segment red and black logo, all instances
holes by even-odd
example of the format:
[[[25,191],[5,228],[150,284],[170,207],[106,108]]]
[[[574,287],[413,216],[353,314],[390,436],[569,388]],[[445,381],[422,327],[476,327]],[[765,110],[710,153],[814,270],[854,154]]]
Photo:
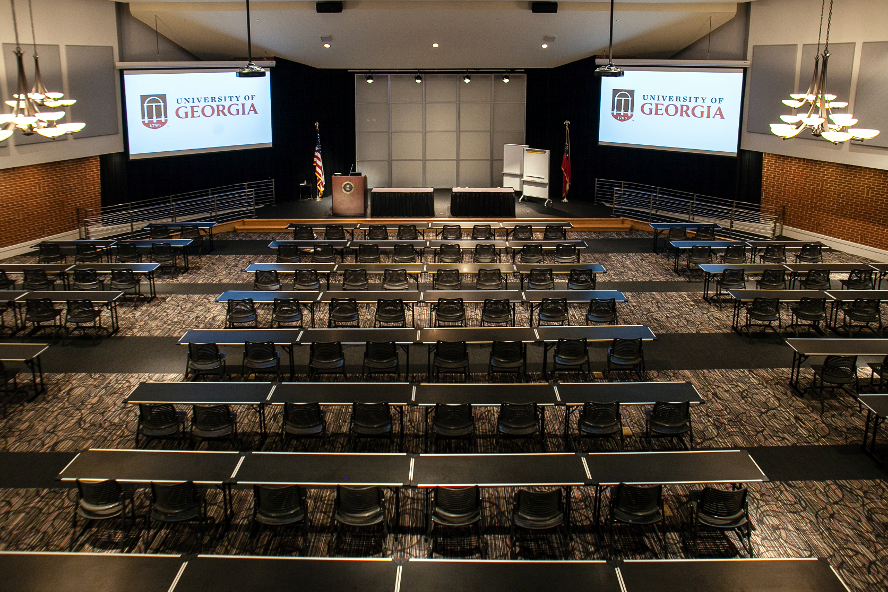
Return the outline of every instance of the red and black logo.
[[[150,129],[158,129],[164,126],[168,122],[167,113],[167,102],[165,94],[154,94],[150,95],[140,95],[141,111],[141,117],[143,125]]]
[[[614,89],[612,92],[612,116],[619,121],[627,121],[633,117],[634,107],[634,90],[622,89]]]

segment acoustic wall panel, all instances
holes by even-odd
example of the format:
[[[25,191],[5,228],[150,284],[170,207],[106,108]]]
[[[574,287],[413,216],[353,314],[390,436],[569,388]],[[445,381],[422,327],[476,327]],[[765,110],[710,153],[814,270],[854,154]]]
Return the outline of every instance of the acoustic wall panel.
[[[356,155],[357,159],[362,161],[379,160],[389,161],[389,140],[390,134],[387,132],[370,132],[357,135]]]
[[[877,129],[882,132],[872,140],[867,140],[862,144],[880,147],[888,147],[888,111],[885,107],[885,98],[888,94],[888,42],[866,42],[862,44],[857,86],[852,113],[859,122],[857,127],[869,129]]]
[[[395,132],[391,134],[391,156],[393,160],[414,160],[423,155],[423,134],[420,132]]]
[[[111,46],[65,46],[69,95],[78,101],[70,109],[71,120],[87,124],[83,130],[74,135],[74,139],[111,135],[116,135],[119,130],[119,115],[117,105],[118,95],[116,81],[118,73],[115,69],[113,49]]]
[[[465,131],[489,131],[491,128],[491,109],[489,101],[488,103],[461,103],[459,109],[459,120],[460,130]]]
[[[364,174],[367,178],[368,187],[392,187],[390,179],[390,164],[388,160],[380,161],[361,161],[359,157],[357,164],[357,170]]]
[[[60,49],[58,45],[47,45],[37,44],[36,51],[39,56],[41,75],[45,84],[50,91],[64,92],[64,86],[61,68]],[[6,99],[12,99],[12,95],[17,93],[17,65],[14,53],[16,46],[13,44],[3,43],[2,48],[5,66],[7,88]],[[26,45],[23,49],[23,62],[26,78],[30,88],[34,81],[34,46]],[[56,141],[65,141],[65,137],[54,140],[35,134],[26,137],[17,130],[11,138],[15,144],[21,146]],[[70,117],[66,117],[63,121],[73,121]],[[114,103],[116,107],[116,98]]]
[[[425,154],[427,160],[442,160],[451,159],[455,161],[457,157],[457,132],[426,132],[426,149]]]
[[[770,124],[780,122],[779,115],[788,114],[791,110],[780,102],[795,91],[797,45],[754,45],[753,50],[747,106],[747,131],[753,133],[771,134]],[[806,89],[808,80],[804,80]]]
[[[409,161],[392,161],[392,187],[403,187],[407,188],[424,186],[423,181],[423,161],[419,160],[413,160]]]
[[[832,43],[829,52],[827,91],[831,94],[836,94],[839,101],[849,101],[850,97],[852,68],[855,48],[855,43]],[[811,80],[814,66],[814,59],[818,46],[814,44],[806,44],[802,46],[801,67],[798,85],[798,92],[805,92]],[[809,132],[801,134],[796,138],[823,141]],[[835,111],[838,112],[852,112],[849,108]],[[787,108],[784,113],[792,113]],[[806,113],[807,109],[797,110]],[[824,48],[820,46],[821,53]],[[778,119],[772,122],[777,123]]]
[[[408,102],[415,103],[423,103],[423,84],[416,84],[413,76],[407,75],[393,75],[389,77],[390,79],[390,95],[392,103]]]
[[[525,103],[494,103],[493,116],[493,129],[496,131],[519,131],[524,132],[525,107]],[[523,137],[522,141],[517,143],[523,143]]]
[[[358,132],[387,132],[390,128],[389,115],[390,109],[388,103],[356,103],[356,128]]]
[[[426,132],[443,131],[455,131],[457,128],[457,103],[427,103],[425,107],[425,116]]]
[[[492,98],[492,89],[493,75],[472,74],[470,83],[461,83],[459,87],[459,98],[460,102],[490,102]]]
[[[492,157],[493,159],[503,161],[504,144],[522,144],[524,141],[524,133],[522,132],[509,131],[509,132],[493,132],[492,151],[493,149]],[[494,171],[502,170],[494,167]]]
[[[423,105],[420,103],[393,103],[391,106],[391,129],[393,132],[406,131],[416,131],[421,132],[423,129]]]
[[[366,103],[368,102],[388,104],[389,100],[388,81],[389,76],[383,75],[374,75],[374,82],[370,84],[366,83],[364,75],[356,75],[355,82],[355,96],[356,103]]]
[[[456,160],[442,160],[438,161],[432,160],[427,160],[425,164],[425,186],[434,187],[453,187],[457,185]]]
[[[457,92],[459,81],[457,77],[452,75],[426,75],[423,82],[425,90],[426,103],[446,102],[455,103],[457,100]]]
[[[459,138],[459,156],[461,160],[466,159],[483,159],[488,162],[491,157],[491,136],[489,132],[461,132]]]
[[[526,100],[526,76],[522,74],[510,74],[510,83],[502,83],[500,78],[494,79],[493,88],[494,92],[493,101],[498,103],[507,102],[524,103]]]
[[[487,160],[459,160],[458,185],[462,187],[487,187],[491,186],[491,161]]]

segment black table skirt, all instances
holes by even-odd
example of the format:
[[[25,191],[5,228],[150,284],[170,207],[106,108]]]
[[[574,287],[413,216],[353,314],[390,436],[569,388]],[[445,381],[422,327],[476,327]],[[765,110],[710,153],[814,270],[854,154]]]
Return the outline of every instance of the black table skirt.
[[[451,192],[451,216],[458,217],[515,217],[516,209],[514,193],[494,192]]]
[[[371,217],[434,217],[434,192],[415,193],[409,192],[371,192]]]

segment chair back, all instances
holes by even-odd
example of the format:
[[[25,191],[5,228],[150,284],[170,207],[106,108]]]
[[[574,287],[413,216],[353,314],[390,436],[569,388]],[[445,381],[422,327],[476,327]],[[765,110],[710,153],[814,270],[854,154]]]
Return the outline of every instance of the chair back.
[[[298,245],[292,244],[279,244],[276,258],[278,262],[300,262],[302,255]]]
[[[741,269],[727,269],[722,272],[721,276],[720,283],[724,285],[745,285],[745,270]]]
[[[376,315],[378,320],[385,322],[401,321],[405,320],[405,306],[402,299],[378,299],[377,304]]]
[[[312,250],[311,261],[315,263],[331,263],[335,262],[335,253],[332,245],[326,244],[317,244]]]
[[[826,298],[820,298],[802,297],[798,305],[796,310],[804,314],[812,314],[814,315],[819,314],[823,315],[826,311]]]
[[[533,240],[533,230],[531,225],[515,225],[512,230],[511,235],[512,240]]]
[[[389,289],[406,290],[408,287],[408,275],[406,269],[385,269],[383,277],[383,289]]]
[[[873,280],[873,270],[861,269],[855,269],[850,272],[846,284],[851,287],[859,289],[867,289],[872,286]]]
[[[688,237],[687,233],[687,229],[684,227],[678,227],[674,226],[669,228],[667,236],[667,240],[683,240]]]
[[[297,298],[274,298],[273,305],[273,315],[288,316],[301,315],[302,310],[300,302]]]
[[[160,429],[178,426],[179,421],[177,415],[175,407],[171,404],[144,404],[139,404],[139,423],[144,427],[150,429]]]
[[[771,298],[755,297],[750,308],[750,312],[762,315],[779,315],[779,304],[780,300],[775,298]]]
[[[38,246],[39,250],[39,254],[41,258],[57,258],[62,257],[61,249],[59,244],[53,243],[40,243]]]
[[[77,479],[78,497],[78,503],[94,509],[107,508],[113,507],[121,503],[122,491],[120,484],[116,481],[111,479],[98,481]]]
[[[465,487],[446,487],[440,486],[436,487],[434,495],[435,511],[441,512],[446,514],[450,517],[467,516],[475,515],[481,508],[480,488],[476,485]],[[438,407],[436,405],[436,417]]]
[[[308,269],[306,270],[300,270],[296,271],[294,281],[294,288],[298,290],[311,290],[320,289],[320,281],[318,272],[313,269]]]
[[[10,280],[5,271],[0,270],[0,287],[5,290],[8,286],[12,286],[14,282]]]
[[[760,282],[762,284],[780,284],[785,283],[785,270],[781,269],[767,269],[762,272],[762,278]]]
[[[185,225],[180,228],[180,237],[184,239],[188,238],[195,239],[201,239],[200,228],[194,225]]]
[[[438,260],[447,263],[459,263],[461,260],[461,248],[459,244],[445,243],[438,248]]]
[[[380,510],[384,498],[381,488],[374,486],[359,486],[339,485],[337,488],[337,493],[336,506],[339,513],[346,515],[361,516],[373,513]]]
[[[807,286],[823,286],[828,290],[830,286],[830,275],[829,270],[812,269],[807,272],[803,283]]]
[[[415,262],[417,258],[417,252],[413,245],[408,243],[397,243],[394,245],[393,256],[393,260],[400,263],[405,262]]]
[[[491,358],[503,362],[516,362],[522,360],[524,356],[524,343],[516,341],[494,341],[492,345],[491,354]]]
[[[728,520],[739,517],[745,513],[747,505],[748,488],[744,488],[732,490],[723,490],[706,486],[703,490],[697,508],[698,513],[708,516]]]
[[[443,314],[447,315],[460,314],[465,314],[465,308],[463,298],[439,298],[436,307],[436,311],[439,316]]]
[[[689,255],[690,259],[702,259],[711,260],[712,251],[711,246],[707,245],[693,245]]]
[[[544,230],[544,240],[557,240],[565,238],[566,233],[563,227],[555,225],[547,225]]]
[[[232,299],[228,300],[228,316],[234,318],[254,315],[256,314],[256,310],[254,302],[251,297],[246,299]]]
[[[41,298],[39,299],[30,299],[26,300],[26,312],[28,315],[37,314],[42,314],[54,312],[55,308],[50,298]]]
[[[397,240],[418,240],[418,231],[416,225],[399,225],[397,232]]]
[[[217,344],[213,343],[188,343],[188,356],[190,360],[196,363],[201,364],[217,362],[221,360],[221,355]]]
[[[829,381],[851,380],[856,376],[857,368],[857,356],[846,356],[830,355],[825,358],[822,367],[822,376]]]
[[[540,417],[537,402],[521,403],[502,402],[500,406],[500,410],[498,424],[512,430],[520,430],[538,427]]]
[[[746,260],[746,247],[743,245],[731,245],[726,248],[723,257],[723,262],[731,264],[740,263],[744,263]]]
[[[471,236],[472,240],[486,240],[491,239],[493,235],[493,231],[490,225],[474,225],[473,227]]]
[[[149,230],[149,235],[151,239],[161,239],[170,237],[170,231],[169,227],[162,225],[152,225]]]
[[[261,270],[255,272],[254,285],[255,288],[261,290],[278,290],[282,287],[276,270]]]
[[[466,342],[449,342],[438,340],[434,351],[435,359],[446,362],[461,362],[468,359],[467,345]]]
[[[540,313],[547,316],[562,315],[568,315],[568,304],[566,298],[544,298],[541,303],[540,308]]]
[[[343,225],[339,225],[327,224],[325,228],[324,236],[325,240],[345,240],[345,234]]]
[[[291,403],[289,402],[284,404],[283,415],[283,419],[286,424],[300,428],[309,428],[324,424],[324,420],[319,403],[315,402],[297,403]]]
[[[386,225],[370,225],[367,231],[367,240],[388,240],[388,231]]]
[[[293,227],[293,240],[314,240],[316,237],[311,227],[306,225],[297,225]]]
[[[75,318],[86,312],[91,313],[96,310],[91,300],[87,299],[71,299],[66,300],[67,318]],[[91,316],[88,320],[92,320]]]
[[[358,262],[370,263],[371,262],[380,262],[379,246],[375,244],[368,244],[364,243],[359,245],[357,257]]]
[[[344,358],[344,356],[341,342],[312,342],[310,345],[310,358],[312,362],[328,363],[341,362]]]
[[[387,362],[399,359],[395,342],[367,342],[365,346],[365,355],[368,360],[378,362]]]
[[[578,251],[576,245],[569,243],[563,243],[561,244],[557,244],[555,248],[555,259],[578,259]]]
[[[368,275],[366,270],[362,269],[345,269],[343,275],[343,289],[348,290],[366,290],[369,288]]]
[[[715,227],[701,227],[695,230],[695,240],[715,240]]]
[[[487,289],[502,290],[506,289],[506,283],[499,269],[479,269],[477,276],[476,287],[478,289]]]
[[[818,261],[822,260],[822,245],[818,244],[803,244],[797,259],[804,260]]]
[[[660,401],[655,404],[651,412],[650,420],[651,424],[675,429],[687,425],[690,421],[690,402],[666,402]]]
[[[98,287],[98,275],[96,269],[74,269],[74,283],[80,285],[87,285],[94,284]]]
[[[614,401],[610,402],[588,402],[584,403],[580,421],[588,425],[604,427],[617,424],[620,420],[620,405],[619,401]]]
[[[275,360],[278,356],[274,342],[269,341],[265,342],[259,342],[245,341],[244,358],[254,362],[270,362]]]
[[[662,503],[662,485],[648,486],[642,486],[623,483],[619,483],[612,494],[611,505],[628,514],[639,516],[643,516],[658,513]]]
[[[165,514],[175,514],[192,508],[200,503],[198,491],[194,483],[190,481],[184,482],[172,483],[165,483],[151,482],[151,496],[153,504],[153,510]]]
[[[554,289],[554,276],[552,268],[535,268],[530,271],[527,284],[529,289]]]
[[[785,245],[766,245],[763,257],[770,259],[781,259],[785,260]]]
[[[610,355],[615,358],[629,360],[633,360],[638,359],[643,356],[643,343],[642,338],[628,339],[614,338],[610,351]]]
[[[329,306],[330,314],[333,315],[357,315],[358,311],[356,299],[352,298],[332,298]]]
[[[75,248],[76,258],[81,259],[93,259],[98,260],[100,254],[95,244],[93,243],[76,243]]]
[[[116,269],[111,271],[111,284],[114,285],[118,284],[123,285],[125,284],[130,285],[136,285],[136,280],[135,273],[130,269]]]
[[[880,300],[870,299],[864,299],[858,298],[851,302],[847,309],[847,314],[861,320],[869,317],[875,321],[880,317]]]
[[[254,493],[255,511],[276,516],[291,514],[301,509],[306,496],[302,488],[298,485],[254,485]]]
[[[371,427],[377,427],[388,426],[391,422],[391,413],[389,403],[385,402],[368,403],[356,402],[352,406],[352,422],[357,425]]]
[[[441,269],[436,272],[433,278],[433,289],[440,289],[459,290],[461,287],[461,280],[459,271],[455,269]]]
[[[593,274],[591,270],[575,269],[571,269],[568,278],[568,289],[585,290],[589,290],[593,289]]]
[[[441,230],[440,236],[442,240],[462,240],[462,228],[458,225],[444,225]]]
[[[197,429],[207,431],[214,431],[226,428],[232,425],[232,417],[230,409],[227,405],[193,405],[192,410],[192,426]]]
[[[543,247],[539,244],[527,244],[522,247],[519,256],[521,263],[540,263],[543,259]]]
[[[616,318],[616,298],[609,298],[607,299],[591,299],[589,305],[587,312],[587,316],[593,317],[597,319],[611,320]]]
[[[151,252],[154,257],[173,257],[173,252],[172,245],[169,243],[161,242],[159,243],[153,243],[151,247]]]
[[[50,281],[46,271],[43,269],[24,269],[24,278],[23,283],[30,284],[34,284],[45,283]]]
[[[475,245],[473,256],[473,261],[476,263],[492,263],[496,261],[497,255],[495,245],[483,243]]]
[[[579,339],[559,339],[556,344],[555,349],[555,355],[561,358],[570,359],[581,359],[585,360],[587,357],[587,338],[581,338]]]
[[[553,519],[561,514],[562,498],[562,490],[559,488],[542,491],[534,491],[526,489],[520,489],[516,495],[516,505],[515,512],[523,518],[542,522]]]
[[[118,242],[115,246],[118,260],[137,260],[141,258],[138,249],[135,244],[123,242]]]

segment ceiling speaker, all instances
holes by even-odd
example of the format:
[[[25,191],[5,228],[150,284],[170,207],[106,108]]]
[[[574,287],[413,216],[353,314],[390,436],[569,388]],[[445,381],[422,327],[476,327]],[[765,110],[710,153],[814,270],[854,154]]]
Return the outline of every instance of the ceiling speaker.
[[[343,3],[340,1],[317,1],[316,4],[316,13],[341,13],[343,9]]]
[[[531,9],[533,13],[552,14],[557,13],[558,3],[550,1],[532,1],[531,4]]]

